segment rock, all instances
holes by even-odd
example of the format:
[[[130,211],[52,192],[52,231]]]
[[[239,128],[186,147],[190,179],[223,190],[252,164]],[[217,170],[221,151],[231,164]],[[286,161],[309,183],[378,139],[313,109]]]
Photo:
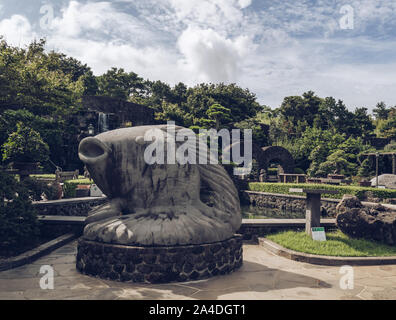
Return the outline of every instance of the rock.
[[[361,202],[360,201],[356,196],[344,195],[341,202],[337,205],[336,209],[337,215],[339,211],[345,210],[345,208],[361,208],[362,206]]]
[[[337,206],[336,210],[337,212],[336,223],[339,229],[344,233],[354,238],[364,238],[379,241],[391,245],[396,245],[396,211],[392,211],[379,204],[371,206],[363,206],[357,197],[354,196],[344,195],[343,199]]]

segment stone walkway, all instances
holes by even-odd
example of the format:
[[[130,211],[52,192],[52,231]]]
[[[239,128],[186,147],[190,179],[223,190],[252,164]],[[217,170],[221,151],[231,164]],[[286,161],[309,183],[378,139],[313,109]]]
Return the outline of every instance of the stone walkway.
[[[75,268],[76,240],[31,264],[7,271],[0,272],[0,299],[177,299],[235,299],[239,300],[272,299],[396,299],[396,265],[388,266],[369,266],[353,267],[354,277],[354,289],[341,290],[340,279],[345,275],[340,273],[340,267],[332,267],[312,265],[293,261],[273,255],[257,245],[244,244],[244,266],[239,270],[229,275],[193,282],[156,285],[125,283],[121,283],[94,278],[79,274]],[[42,276],[39,271],[42,265],[53,265],[55,276],[53,290],[41,290],[39,283]]]

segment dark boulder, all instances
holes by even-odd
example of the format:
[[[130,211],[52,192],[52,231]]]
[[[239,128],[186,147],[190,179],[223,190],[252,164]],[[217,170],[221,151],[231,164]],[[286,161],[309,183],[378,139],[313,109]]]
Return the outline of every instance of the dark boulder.
[[[396,245],[396,211],[393,211],[378,204],[371,206],[363,206],[357,197],[345,195],[342,200],[337,206],[336,211],[337,212],[336,223],[339,229],[344,233],[354,238],[364,238],[379,241],[391,245]]]

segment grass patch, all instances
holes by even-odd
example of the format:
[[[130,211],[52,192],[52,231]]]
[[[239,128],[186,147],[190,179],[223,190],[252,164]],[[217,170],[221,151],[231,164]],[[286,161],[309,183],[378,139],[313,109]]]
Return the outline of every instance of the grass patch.
[[[94,181],[87,178],[82,177],[78,179],[68,180],[64,182],[68,184],[79,185],[89,185],[94,183]]]
[[[54,174],[31,174],[30,177],[34,178],[51,179],[55,179],[56,177],[56,175]],[[83,175],[79,175],[79,180],[85,180],[85,177]]]
[[[304,232],[286,231],[269,235],[266,238],[286,248],[293,250],[310,254],[347,257],[361,257],[396,256],[396,247],[391,246],[377,242],[364,239],[354,239],[349,237],[338,230],[326,234],[327,241],[315,241]]]
[[[368,187],[352,186],[341,186],[322,184],[313,184],[303,183],[299,184],[287,183],[272,183],[252,182],[248,184],[249,191],[255,191],[273,193],[283,194],[302,195],[306,195],[301,193],[290,193],[288,189],[293,188],[320,189],[334,190],[338,190],[340,192],[337,194],[323,194],[323,197],[330,198],[341,199],[344,194],[348,194],[357,196],[361,200],[366,199],[369,194],[373,197],[376,197],[381,199],[396,198],[396,190],[390,189],[381,189]]]
[[[30,177],[33,178],[51,179],[55,179],[55,174],[31,174]]]

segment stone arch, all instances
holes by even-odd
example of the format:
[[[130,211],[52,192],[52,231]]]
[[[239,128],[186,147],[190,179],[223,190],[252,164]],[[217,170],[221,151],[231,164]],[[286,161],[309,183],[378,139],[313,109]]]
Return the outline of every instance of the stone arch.
[[[263,147],[256,151],[255,157],[260,169],[267,170],[271,162],[277,162],[282,168],[284,173],[294,173],[295,164],[294,159],[291,154],[288,150],[282,147],[278,146],[266,146],[268,147]]]

